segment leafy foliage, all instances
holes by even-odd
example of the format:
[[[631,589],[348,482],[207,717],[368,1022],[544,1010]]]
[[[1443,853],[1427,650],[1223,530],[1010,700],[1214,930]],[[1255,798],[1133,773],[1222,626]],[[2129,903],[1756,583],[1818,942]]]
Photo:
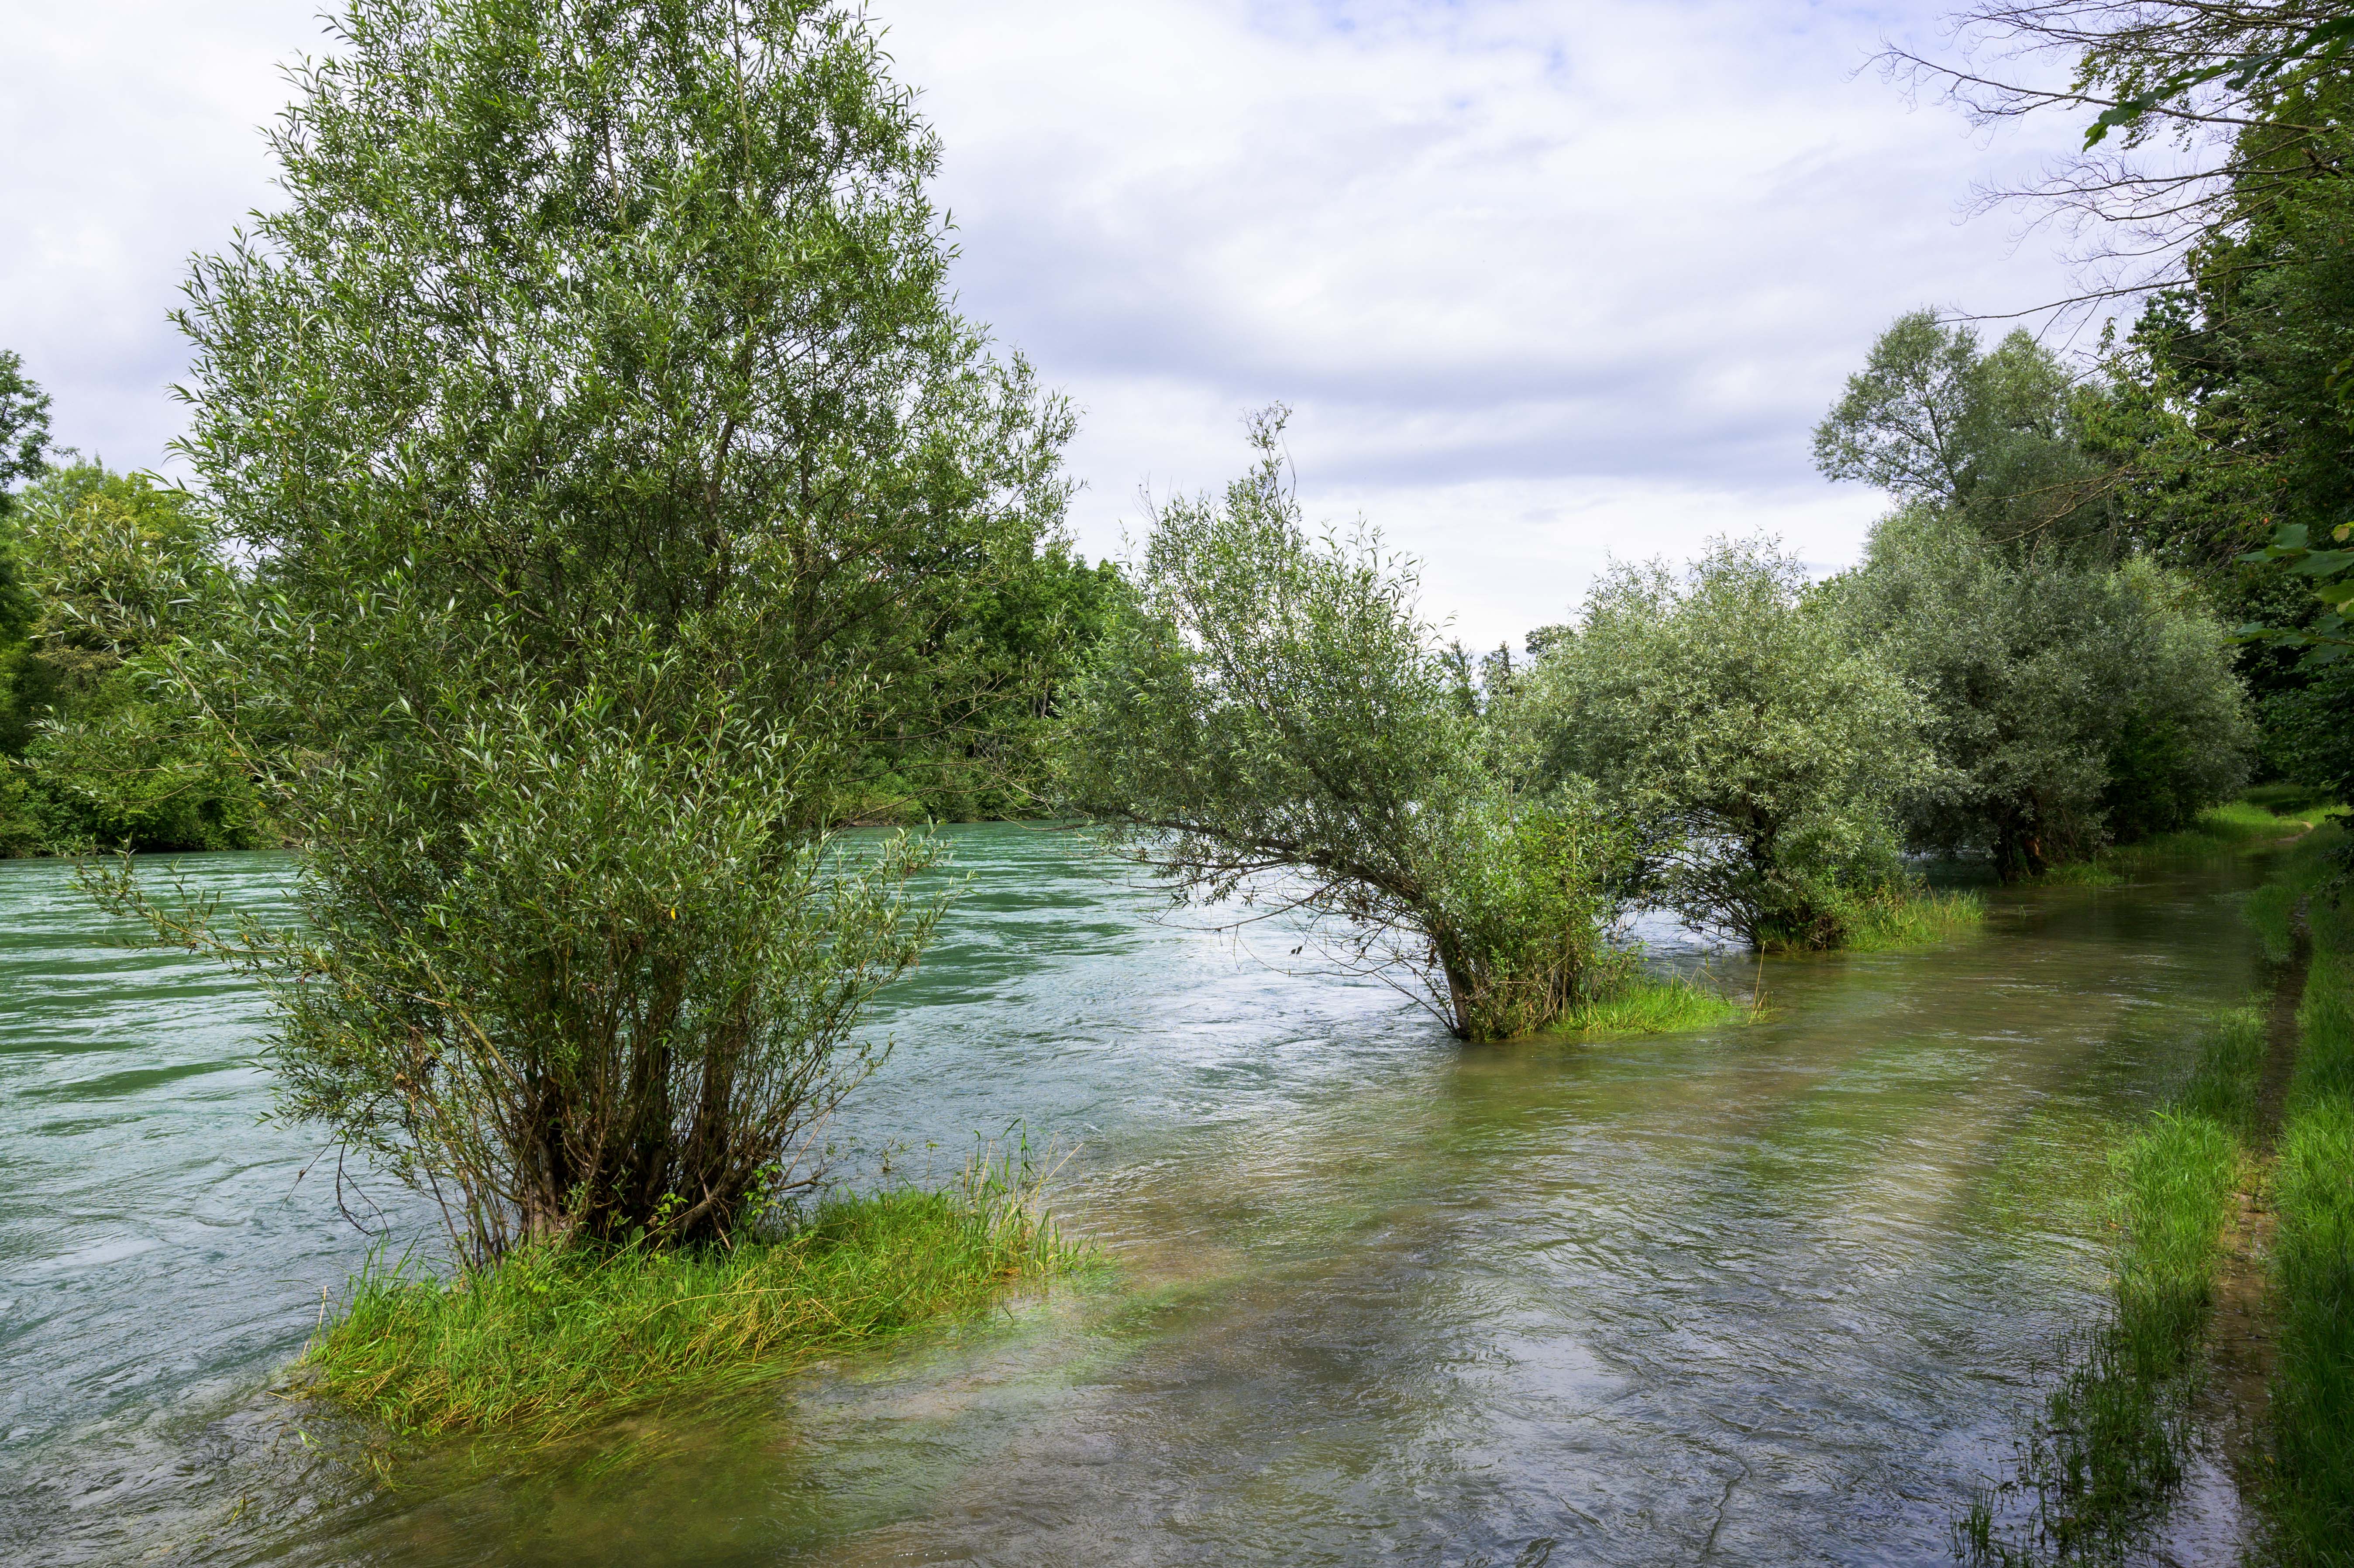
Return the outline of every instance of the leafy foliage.
[[[22,853],[95,844],[139,850],[241,848],[267,841],[269,826],[246,764],[165,677],[175,644],[221,616],[233,588],[207,521],[187,494],[92,462],[48,470],[19,496],[13,525],[27,567],[25,583],[31,609],[22,641],[5,655],[5,689],[0,693],[0,750],[17,763],[0,778],[0,848]]]
[[[1455,670],[1415,610],[1413,569],[1371,538],[1310,540],[1278,454],[1279,408],[1252,421],[1257,465],[1216,499],[1175,500],[1160,508],[1131,585],[1137,609],[1106,637],[1076,692],[1062,783],[1071,807],[1109,823],[1114,840],[1173,883],[1178,898],[1210,904],[1233,899],[1297,914],[1333,939],[1343,964],[1385,976],[1406,971],[1451,1030],[1469,1040],[1507,1037],[1545,1025],[1586,997],[1611,968],[1602,947],[1626,853],[1624,837],[1575,793],[1543,801],[1509,788],[1485,751],[1478,718],[1460,702]]]
[[[1643,827],[1650,887],[1691,924],[1727,927],[1754,943],[1813,948],[1838,946],[1861,918],[1861,903],[1903,885],[1891,817],[1898,796],[1925,779],[1929,758],[1916,738],[1921,708],[1894,671],[1856,642],[1819,595],[1809,592],[1802,566],[1766,544],[1717,542],[1680,577],[1662,564],[1617,566],[1595,586],[1575,627],[1553,638],[1520,690],[1510,722],[1528,736],[1536,779],[1550,787],[1591,779],[1605,803]]]
[[[198,260],[179,320],[196,345],[189,455],[227,535],[255,567],[224,636],[179,647],[175,675],[249,758],[302,857],[298,925],[266,931],[147,895],[126,871],[101,891],[258,975],[278,1002],[284,1106],[439,1199],[465,1255],[574,1236],[726,1237],[818,1175],[823,1119],[876,1058],[854,1037],[862,1003],[916,959],[939,909],[907,888],[932,853],[904,840],[856,853],[829,837],[876,750],[948,724],[934,646],[980,588],[1021,576],[1059,522],[1067,412],[951,308],[944,225],[925,194],[938,150],[854,7],[790,0],[353,1],[338,54],[310,68],[271,138],[288,202],[227,253]]]
[[[49,397],[24,373],[21,356],[13,351],[0,350],[0,518],[10,511],[10,492],[20,482],[40,472],[49,443]]]
[[[2114,570],[2084,564],[2052,547],[2007,551],[1953,518],[1921,510],[1897,514],[1876,528],[1863,566],[1836,585],[1851,622],[1927,701],[1927,735],[1940,766],[1906,793],[1906,835],[1917,848],[1987,853],[2006,880],[2091,854],[2112,832],[2136,836],[2178,829],[2243,784],[2253,736],[2222,630],[2181,584],[2139,558]]]
[[[2094,500],[2104,471],[2078,445],[2074,387],[2064,369],[2024,332],[2012,333],[1983,354],[1970,327],[1941,323],[1934,313],[1921,310],[1898,318],[1874,344],[1864,368],[1855,374],[1813,437],[1816,463],[1830,479],[1865,482],[1889,492],[1903,503],[1927,504],[1967,514],[1990,537],[2020,538],[2058,529],[2073,533],[2098,524]]]

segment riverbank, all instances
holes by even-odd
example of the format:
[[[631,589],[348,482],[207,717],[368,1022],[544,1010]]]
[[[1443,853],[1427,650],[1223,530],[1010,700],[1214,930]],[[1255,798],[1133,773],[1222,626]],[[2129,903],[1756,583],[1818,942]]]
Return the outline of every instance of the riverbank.
[[[2190,1079],[2170,1103],[2122,1139],[2109,1155],[2109,1204],[2115,1230],[2110,1303],[2104,1315],[2071,1340],[2058,1381],[2020,1441],[2017,1487],[2024,1506],[2006,1508],[1995,1488],[1981,1493],[1957,1525],[1957,1543],[1970,1562],[1994,1568],[2110,1557],[2153,1536],[2181,1490],[2194,1435],[2190,1419],[2227,1254],[2226,1235],[2253,1175],[2251,1142],[2256,1135],[2267,1048],[2264,1012],[2252,1005],[2222,1012],[2210,1020]]]
[[[2109,847],[2088,860],[2055,865],[2033,880],[2043,885],[2105,886],[2119,885],[2135,873],[2168,861],[2232,853],[2293,839],[2308,832],[2343,809],[2294,786],[2267,786],[2247,790],[2240,799],[2202,810],[2188,828],[2134,843]]]
[[[2336,1568],[2354,1563],[2354,916],[2345,885],[2330,880],[2327,853],[2343,846],[2341,833],[2304,844],[2291,869],[2290,885],[2302,885],[2312,958],[2298,1013],[2299,1050],[2289,1088],[2273,1185],[2278,1219],[2272,1259],[2278,1335],[2272,1405],[2274,1479],[2268,1497],[2278,1559],[2295,1568]]]
[[[2217,1416],[2253,1439],[2236,1443],[2242,1490],[2264,1510],[2253,1562],[2286,1568],[2332,1568],[2354,1563],[2354,930],[2338,874],[2344,837],[2322,811],[2243,907],[2274,975],[2277,994],[2217,1015],[2207,1033],[2197,1066],[2175,1099],[2123,1139],[2110,1157],[2110,1199],[2116,1224],[2109,1308],[2064,1356],[2061,1377],[2020,1445],[2020,1507],[2003,1507],[1999,1488],[1983,1493],[1957,1527],[1957,1544],[1978,1563],[2009,1565],[2125,1554],[2155,1540],[2182,1492],[2190,1459]],[[2234,813],[2205,835],[2217,847],[2264,842],[2274,823],[2251,810]],[[2218,1343],[2217,1308],[2227,1284],[2242,1320]],[[2220,1368],[2225,1408],[2200,1399],[2206,1380]]]

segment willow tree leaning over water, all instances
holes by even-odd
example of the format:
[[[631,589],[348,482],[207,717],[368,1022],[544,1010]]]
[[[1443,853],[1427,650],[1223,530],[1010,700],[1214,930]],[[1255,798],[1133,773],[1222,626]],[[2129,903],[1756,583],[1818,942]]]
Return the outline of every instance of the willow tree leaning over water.
[[[481,1258],[525,1240],[726,1237],[814,1175],[815,1130],[875,1058],[852,1044],[862,1002],[917,958],[938,911],[907,886],[930,856],[919,843],[848,854],[828,840],[841,784],[872,735],[938,694],[907,680],[908,643],[975,581],[1059,527],[1066,412],[950,308],[944,223],[924,194],[938,152],[854,6],[780,0],[353,0],[337,54],[298,76],[301,97],[271,134],[287,200],[228,252],[197,262],[179,320],[196,345],[187,454],[223,526],[255,566],[232,624],[187,652],[178,674],[249,763],[301,855],[298,924],[268,929],[148,897],[126,871],[101,891],[258,974],[278,1004],[281,1107],[440,1200],[461,1249]]]
[[[1433,630],[1416,617],[1414,568],[1370,537],[1311,539],[1278,451],[1284,411],[1276,408],[1250,423],[1257,464],[1217,498],[1177,499],[1157,510],[1142,561],[1130,571],[1139,610],[1101,643],[1073,699],[1064,782],[1069,806],[1105,823],[1120,844],[1195,903],[1238,901],[1260,913],[1296,912],[1344,966],[1401,982],[1466,1040],[1504,1039],[1550,1024],[1617,971],[1604,940],[1617,916],[1627,840],[1573,791],[1541,800],[1507,788]]]

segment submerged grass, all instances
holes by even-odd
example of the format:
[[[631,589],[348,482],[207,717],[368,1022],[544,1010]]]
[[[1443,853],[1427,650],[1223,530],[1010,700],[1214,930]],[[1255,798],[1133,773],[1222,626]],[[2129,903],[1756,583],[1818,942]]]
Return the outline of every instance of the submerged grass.
[[[1600,996],[1580,1003],[1553,1024],[1551,1032],[1590,1033],[1649,1034],[1700,1029],[1755,1017],[1763,1007],[1759,1001],[1740,1001],[1696,980],[1658,977],[1640,973],[1628,976]]]
[[[1987,911],[1984,898],[1971,891],[1923,891],[1866,904],[1851,925],[1844,946],[1851,951],[1877,951],[1932,945],[1952,940],[1982,927]]]
[[[2249,1174],[2247,1141],[2255,1128],[2267,1045],[2264,1015],[2253,1006],[2230,1010],[2213,1020],[2192,1075],[2177,1099],[2119,1143],[2111,1155],[2110,1191],[2117,1229],[2108,1313],[2064,1356],[2062,1375],[2022,1446],[2019,1477],[2003,1487],[2030,1499],[2022,1510],[2002,1510],[1997,1493],[1983,1494],[1956,1529],[1964,1553],[1978,1563],[2010,1564],[2075,1561],[2118,1561],[2159,1521],[2181,1486],[2190,1437],[2189,1419],[2225,1254],[2224,1236]]]
[[[352,1280],[345,1311],[315,1336],[301,1363],[309,1389],[412,1439],[464,1432],[544,1443],[631,1409],[778,1374],[819,1354],[874,1344],[911,1328],[990,1307],[1013,1287],[1073,1269],[1082,1259],[1038,1208],[1035,1172],[1007,1159],[979,1159],[950,1191],[904,1189],[827,1201],[779,1239],[699,1249],[527,1247],[448,1280],[374,1266]]]
[[[2266,787],[2248,791],[2241,799],[2205,810],[2188,828],[2137,842],[2106,849],[2091,859],[2052,865],[2034,880],[2040,885],[2102,887],[2124,885],[2132,871],[2151,861],[2187,857],[2212,857],[2300,836],[2341,809],[2290,787]]]
[[[2329,841],[2308,843],[2291,872],[2313,888],[2306,916],[2314,951],[2298,1014],[2300,1048],[2289,1092],[2273,1184],[2277,1219],[2273,1260],[2277,1332],[2272,1409],[2274,1467],[2270,1497],[2276,1557],[2288,1565],[2354,1564],[2354,912],[2344,889],[2321,885],[2323,860],[2340,836],[2331,829]]]

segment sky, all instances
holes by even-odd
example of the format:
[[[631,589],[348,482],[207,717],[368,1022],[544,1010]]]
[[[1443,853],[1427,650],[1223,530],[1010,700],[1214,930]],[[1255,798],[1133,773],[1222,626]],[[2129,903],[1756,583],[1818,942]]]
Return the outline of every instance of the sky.
[[[1214,488],[1246,464],[1246,412],[1282,400],[1302,503],[1316,522],[1368,523],[1421,561],[1425,613],[1479,648],[1564,618],[1609,557],[1689,556],[1712,535],[1771,535],[1820,572],[1851,563],[1884,499],[1813,472],[1808,433],[1890,319],[1923,304],[1994,315],[2063,296],[2069,277],[2052,242],[2003,216],[1965,217],[1974,186],[2014,179],[2055,157],[2081,129],[2055,121],[1977,134],[1948,107],[1910,101],[1867,63],[1883,39],[1938,49],[1941,6],[1670,0],[874,0],[888,50],[946,145],[938,195],[956,222],[960,302],[1080,408],[1071,529],[1087,555],[1119,555],[1146,524],[1146,496]],[[289,98],[282,66],[329,47],[315,0],[0,0],[0,340],[52,394],[58,438],[115,466],[171,471],[186,346],[167,319],[191,253],[226,247],[243,214],[276,199],[260,128]]]

